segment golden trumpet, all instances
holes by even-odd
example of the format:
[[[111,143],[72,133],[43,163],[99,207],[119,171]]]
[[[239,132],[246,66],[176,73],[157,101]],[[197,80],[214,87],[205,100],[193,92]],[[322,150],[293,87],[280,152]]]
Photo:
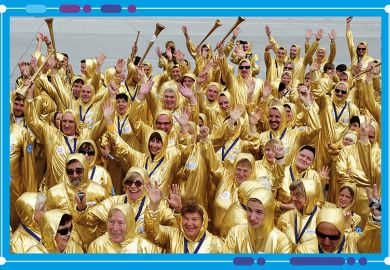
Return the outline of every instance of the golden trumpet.
[[[51,40],[53,47],[54,52],[54,56],[57,60],[56,46],[55,43],[53,27],[53,20],[55,19],[51,18],[46,18],[45,21],[48,27],[50,35]]]
[[[215,30],[216,29],[221,26],[222,26],[222,24],[218,18],[215,22],[214,26],[212,28],[203,39],[199,44],[197,47],[198,49],[203,43]]]
[[[221,41],[221,45],[225,40],[228,36],[229,36],[231,32],[233,32],[236,27],[241,23],[246,20],[244,17],[239,16],[236,21],[234,25],[224,37]],[[216,47],[214,51],[218,49]]]
[[[144,54],[139,63],[139,65],[141,65],[146,57],[150,49],[154,43],[157,37],[160,33],[161,31],[165,29],[166,28],[162,25],[158,23],[156,23],[156,29],[155,27],[154,35],[152,39],[149,43],[147,48]]]

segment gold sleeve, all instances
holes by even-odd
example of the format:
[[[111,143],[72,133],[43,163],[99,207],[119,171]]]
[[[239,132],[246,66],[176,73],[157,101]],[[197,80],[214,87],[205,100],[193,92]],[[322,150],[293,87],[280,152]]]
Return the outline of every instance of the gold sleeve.
[[[372,215],[371,213],[370,216],[362,233],[359,237],[357,241],[357,245],[359,253],[380,253],[381,251],[381,222],[377,222],[373,220]]]
[[[201,147],[203,147],[204,154],[204,158],[209,167],[210,171],[215,177],[211,178],[217,181],[218,183],[215,183],[216,185],[225,178],[228,178],[228,173],[226,169],[224,168],[223,164],[215,152],[212,144],[210,140],[209,141],[205,143],[201,143]]]
[[[34,100],[28,100],[26,99],[24,104],[25,106],[25,119],[26,123],[40,142],[46,142],[46,140],[45,139],[49,137],[49,133],[50,134],[56,133],[54,131],[49,129],[56,129],[45,122],[41,120],[37,114],[35,107]]]
[[[48,81],[48,80],[43,78],[44,75],[40,74],[42,75],[38,77],[38,79],[42,87],[46,92],[53,100],[56,103],[58,112],[59,111],[63,111],[67,109],[71,108],[71,97],[72,93],[67,90],[63,84],[63,83],[59,75],[59,74],[52,76],[52,80],[55,86]]]
[[[187,42],[186,40],[186,46],[190,55],[195,59],[197,53],[196,48],[193,43],[191,39],[190,38]]]
[[[250,57],[250,61],[252,66],[252,77],[253,77],[257,76],[260,72],[260,67],[259,62],[260,64],[259,57],[257,54],[253,54],[251,58]]]
[[[302,145],[306,143],[311,143],[317,136],[321,129],[321,124],[319,116],[319,112],[316,110],[315,106],[311,105],[312,106],[305,107],[305,114],[307,115],[308,123],[308,127],[304,132],[300,132],[298,136],[299,136],[299,139],[297,139],[301,142],[301,146]]]
[[[310,47],[310,43],[305,43],[305,56],[303,62],[303,66],[306,67],[307,65],[312,63],[313,59],[312,60],[313,55],[317,49],[319,45],[319,43],[318,41],[314,41]],[[308,45],[308,50],[306,49],[306,45]]]
[[[369,111],[373,116],[378,123],[381,123],[381,105],[377,103],[374,95],[374,91],[373,82],[369,82],[371,83],[363,83],[363,89],[361,97],[362,95],[362,100],[364,105]],[[357,83],[358,87],[359,83]]]
[[[164,226],[160,225],[160,205],[158,210],[156,211],[151,211],[147,205],[146,211],[145,209],[144,223],[145,231],[147,239],[154,243],[155,244],[162,247],[165,247],[169,245],[170,239],[169,230],[173,230],[167,226]]]
[[[351,61],[351,65],[353,65],[353,61],[356,57],[355,45],[354,44],[352,31],[350,30],[346,32],[346,36],[348,48],[350,56]]]
[[[238,240],[236,237],[236,230],[232,229],[231,229],[228,234],[224,242],[223,251],[223,253],[238,253],[237,246]]]
[[[336,44],[335,42],[331,42],[330,45],[330,54],[328,59],[328,63],[333,63],[334,60],[336,55]]]
[[[228,57],[230,53],[234,47],[234,41],[230,40],[226,46],[225,46],[223,50],[225,57]]]
[[[136,166],[140,161],[144,159],[144,155],[130,147],[119,135],[117,131],[109,131],[108,134],[116,155],[120,157],[123,157],[129,166],[129,167]]]

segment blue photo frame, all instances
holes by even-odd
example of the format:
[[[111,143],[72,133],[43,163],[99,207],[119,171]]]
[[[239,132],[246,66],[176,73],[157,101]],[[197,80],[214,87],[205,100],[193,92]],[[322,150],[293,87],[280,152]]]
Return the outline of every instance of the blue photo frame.
[[[2,174],[0,189],[1,196],[0,205],[0,268],[8,269],[32,267],[54,267],[58,269],[66,269],[73,267],[103,268],[114,267],[154,268],[161,267],[195,269],[204,268],[227,269],[236,269],[240,267],[253,268],[261,267],[294,268],[299,266],[295,265],[301,258],[307,258],[313,263],[319,263],[316,267],[325,268],[330,262],[347,267],[366,267],[380,269],[389,267],[390,263],[389,232],[389,205],[388,194],[390,193],[388,181],[388,137],[389,95],[387,90],[382,92],[382,165],[382,201],[384,209],[382,213],[382,252],[378,254],[347,254],[330,256],[308,255],[291,255],[229,254],[187,255],[172,254],[152,255],[62,255],[48,254],[42,255],[10,254],[9,249],[9,143],[9,89],[13,88],[8,77],[11,73],[9,58],[10,54],[11,41],[10,24],[11,18],[36,16],[41,17],[92,17],[157,16],[188,17],[198,16],[207,17],[263,17],[321,16],[336,17],[359,16],[368,16],[380,18],[381,26],[381,46],[382,73],[389,76],[389,20],[390,6],[384,1],[356,1],[344,4],[339,1],[327,0],[326,5],[322,2],[299,3],[291,1],[283,1],[263,3],[252,1],[237,3],[213,3],[205,1],[178,2],[152,1],[134,1],[126,3],[109,3],[99,0],[70,3],[62,1],[16,1],[8,1],[0,2],[0,29],[1,49],[0,54],[1,88],[0,92],[1,104],[1,139],[2,151],[0,167]],[[388,76],[382,76],[382,86],[385,90],[389,89]]]

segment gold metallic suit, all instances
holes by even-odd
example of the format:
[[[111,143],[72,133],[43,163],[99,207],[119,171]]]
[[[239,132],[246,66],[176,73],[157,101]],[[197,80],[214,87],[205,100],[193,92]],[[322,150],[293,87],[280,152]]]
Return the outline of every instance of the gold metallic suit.
[[[271,191],[263,188],[259,188],[252,191],[248,197],[250,199],[256,199],[260,201],[264,208],[264,218],[262,223],[259,228],[252,228],[250,224],[246,225],[239,225],[231,229],[225,241],[224,250],[225,253],[291,253],[291,244],[285,234],[274,226],[274,199]]]
[[[118,203],[118,204],[113,204],[108,213],[108,217],[109,217],[114,210],[119,210],[124,216],[126,223],[126,234],[124,240],[120,243],[113,242],[108,233],[101,236],[95,240],[90,244],[88,249],[88,253],[154,253],[159,253],[157,247],[142,237],[136,234],[135,230],[136,226],[134,216],[134,212],[131,206],[127,204]],[[108,223],[108,218],[106,222]]]
[[[36,245],[31,247],[26,253],[59,253],[59,252],[55,238],[62,216],[67,213],[65,211],[58,209],[54,209],[46,212],[43,217],[41,221],[41,225],[40,226],[42,234],[42,242]],[[82,249],[73,239],[73,230],[70,237],[69,242],[66,248],[62,253],[83,253]]]

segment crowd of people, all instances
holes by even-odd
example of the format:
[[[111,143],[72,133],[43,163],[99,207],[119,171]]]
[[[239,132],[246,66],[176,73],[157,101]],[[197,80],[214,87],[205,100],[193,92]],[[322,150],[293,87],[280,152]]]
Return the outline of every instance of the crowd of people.
[[[380,60],[369,55],[367,42],[353,40],[351,16],[346,21],[346,40],[349,52],[351,63],[334,63],[336,52],[336,30],[329,31],[330,51],[318,46],[326,31],[306,29],[304,48],[296,44],[284,48],[266,25],[264,38],[268,40],[262,56],[252,50],[252,41],[239,39],[240,27],[234,29],[229,41],[197,46],[192,42],[186,26],[181,26],[191,60],[185,58],[184,49],[176,48],[174,41],[166,41],[165,52],[157,47],[158,67],[141,59],[135,42],[127,59],[118,59],[115,66],[102,71],[106,55],[81,60],[79,73],[71,67],[68,53],[56,52],[54,44],[47,35],[38,32],[36,48],[30,61],[18,63],[21,72],[10,100],[10,249],[12,253],[317,253],[379,253],[381,249],[381,79]],[[262,60],[265,66],[265,78],[259,78]],[[45,43],[47,54],[42,48]]]

